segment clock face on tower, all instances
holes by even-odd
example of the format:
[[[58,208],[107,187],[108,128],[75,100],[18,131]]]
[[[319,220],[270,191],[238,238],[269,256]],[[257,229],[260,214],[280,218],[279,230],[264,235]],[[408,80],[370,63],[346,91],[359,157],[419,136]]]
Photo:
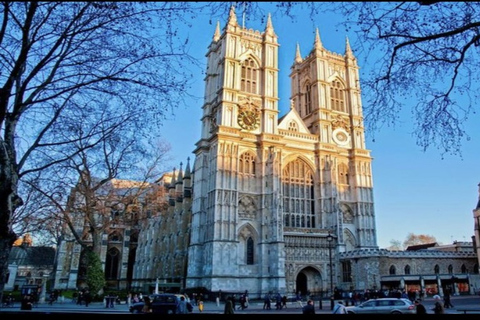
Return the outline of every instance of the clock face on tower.
[[[255,112],[251,111],[243,111],[239,114],[238,119],[238,123],[240,127],[246,130],[253,130],[259,127],[259,120],[258,116]]]

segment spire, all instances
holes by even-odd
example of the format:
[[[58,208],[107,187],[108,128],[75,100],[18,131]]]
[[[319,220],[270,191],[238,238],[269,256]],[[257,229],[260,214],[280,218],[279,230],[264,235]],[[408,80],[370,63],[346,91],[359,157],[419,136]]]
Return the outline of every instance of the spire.
[[[295,61],[297,63],[301,63],[303,60],[301,56],[299,43],[297,42],[296,50]]]
[[[269,12],[268,14],[266,28],[265,30],[268,32],[272,31],[273,33],[273,26],[271,18],[271,14]]]
[[[232,26],[234,27],[238,25],[237,17],[236,16],[235,11],[235,7],[232,5],[230,9],[229,16],[227,23],[228,26]]]
[[[188,157],[187,160],[187,164],[185,170],[184,179],[190,179],[191,177],[190,161],[190,157]]]
[[[182,168],[183,164],[184,163],[180,162],[180,166],[177,178],[176,184],[182,184],[183,182],[183,175]]]
[[[320,38],[319,30],[320,29],[316,28],[316,32],[314,45],[314,49],[317,50],[322,49],[323,46]]]
[[[176,176],[176,169],[174,166],[173,170],[172,177],[169,188],[172,189],[176,188],[175,187],[176,181],[175,174]]]
[[[217,21],[216,27],[213,39],[215,42],[219,40],[220,38],[221,33],[220,32],[220,23],[221,22]]]
[[[353,57],[353,53],[350,46],[348,37],[347,35],[346,40],[345,55],[348,57]]]

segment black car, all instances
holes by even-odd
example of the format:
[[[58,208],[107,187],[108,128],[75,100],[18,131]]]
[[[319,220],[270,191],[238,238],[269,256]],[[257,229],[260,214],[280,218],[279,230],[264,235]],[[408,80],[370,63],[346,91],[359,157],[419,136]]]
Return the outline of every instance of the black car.
[[[152,313],[161,314],[175,314],[176,312],[177,306],[180,301],[180,297],[184,295],[176,294],[162,293],[160,294],[153,294],[149,296],[151,301]],[[131,313],[143,313],[144,301],[132,304],[129,309]],[[184,297],[187,302],[187,308],[189,312],[192,312],[193,308],[188,298]]]

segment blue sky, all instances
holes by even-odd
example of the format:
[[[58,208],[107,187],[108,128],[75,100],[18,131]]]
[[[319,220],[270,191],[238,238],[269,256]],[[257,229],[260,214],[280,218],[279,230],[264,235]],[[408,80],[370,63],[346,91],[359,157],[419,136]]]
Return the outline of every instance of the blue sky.
[[[479,198],[478,187],[480,180],[480,129],[478,115],[473,116],[466,125],[471,140],[463,143],[462,156],[444,156],[434,147],[424,152],[416,144],[412,134],[413,124],[407,111],[395,128],[385,127],[375,133],[375,140],[366,132],[366,144],[374,159],[372,164],[373,170],[374,195],[378,245],[382,248],[389,246],[391,240],[404,241],[409,233],[430,235],[435,237],[439,243],[447,244],[453,241],[470,241],[474,233],[473,211]],[[342,17],[322,15],[313,23],[307,16],[300,15],[296,23],[287,18],[272,17],[273,26],[279,41],[279,67],[280,117],[289,109],[290,84],[289,73],[295,54],[295,49],[298,42],[303,58],[309,53],[314,43],[315,29],[318,28],[323,45],[327,50],[342,54],[345,50],[345,40],[348,35],[351,45],[355,40],[355,33],[348,34],[334,26]],[[193,165],[195,143],[200,139],[202,107],[202,99],[194,100],[187,106],[176,109],[174,118],[165,122],[160,134],[172,147],[173,166],[177,168],[182,161],[184,166],[189,156]],[[213,36],[215,28],[215,21],[210,25],[208,17],[198,16],[195,28],[183,31],[190,36],[189,51],[201,61],[206,62],[205,54]],[[204,90],[203,76],[200,70],[196,70],[195,83],[191,93],[202,98]],[[265,24],[257,21],[247,22],[245,27],[264,31]],[[357,55],[362,74],[368,72],[370,66],[362,64],[362,57]],[[241,12],[237,10],[238,21],[242,23]],[[222,29],[225,25],[226,17],[219,22]],[[355,55],[355,46],[351,46]]]

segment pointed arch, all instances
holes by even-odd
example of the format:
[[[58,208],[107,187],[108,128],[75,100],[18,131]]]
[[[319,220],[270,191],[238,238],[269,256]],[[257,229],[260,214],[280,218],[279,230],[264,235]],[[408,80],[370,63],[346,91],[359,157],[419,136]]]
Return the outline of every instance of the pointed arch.
[[[315,213],[314,178],[313,169],[306,161],[298,157],[291,161],[287,162],[282,171],[282,183],[283,205],[283,211],[284,223],[286,227],[305,228],[317,228],[317,223]]]
[[[247,93],[258,94],[260,90],[258,89],[260,77],[260,71],[259,64],[250,54],[245,60],[241,62],[241,77],[240,90]]]
[[[239,257],[241,260],[239,264],[252,265],[257,263],[256,255],[256,245],[258,242],[258,234],[254,227],[249,223],[244,224],[239,230],[238,238],[239,242]]]

